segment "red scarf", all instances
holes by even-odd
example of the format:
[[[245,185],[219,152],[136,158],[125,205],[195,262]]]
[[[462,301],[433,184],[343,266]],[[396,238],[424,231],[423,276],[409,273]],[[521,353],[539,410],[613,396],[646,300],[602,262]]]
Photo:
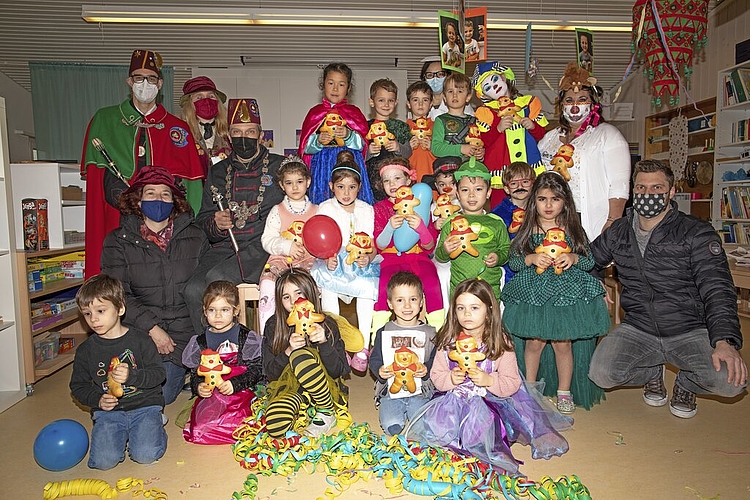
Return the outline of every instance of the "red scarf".
[[[141,224],[140,229],[141,237],[148,241],[150,241],[157,245],[162,251],[166,252],[166,249],[173,234],[174,226],[171,220],[166,227],[157,233],[153,231],[144,223]]]

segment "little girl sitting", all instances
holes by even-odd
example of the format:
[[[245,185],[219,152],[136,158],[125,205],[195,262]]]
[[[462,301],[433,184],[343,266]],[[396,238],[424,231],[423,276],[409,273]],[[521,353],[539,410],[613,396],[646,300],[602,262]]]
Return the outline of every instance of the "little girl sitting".
[[[266,425],[268,434],[275,438],[283,437],[287,431],[304,429],[307,434],[316,436],[326,432],[336,425],[342,429],[351,425],[351,418],[348,412],[348,390],[342,378],[350,372],[344,344],[335,321],[327,317],[320,323],[314,323],[307,335],[294,332],[296,327],[288,326],[287,319],[298,299],[306,299],[313,304],[315,311],[321,312],[321,308],[317,286],[308,272],[293,268],[281,273],[275,283],[276,313],[266,322],[263,340],[263,370],[269,381],[267,392],[269,402],[266,412]]]
[[[233,432],[250,413],[250,403],[254,398],[253,387],[264,380],[261,361],[261,337],[255,332],[251,331],[236,321],[240,306],[239,295],[235,285],[228,281],[214,281],[208,285],[203,297],[203,311],[209,326],[204,333],[192,337],[183,353],[182,363],[190,370],[190,382],[193,395],[198,395],[193,405],[190,418],[183,430],[183,436],[187,441],[198,444],[211,444],[234,443]],[[201,374],[205,356],[212,357],[213,362],[218,357],[229,372],[221,377],[225,380],[213,386],[207,384]],[[212,366],[206,367],[210,373]]]

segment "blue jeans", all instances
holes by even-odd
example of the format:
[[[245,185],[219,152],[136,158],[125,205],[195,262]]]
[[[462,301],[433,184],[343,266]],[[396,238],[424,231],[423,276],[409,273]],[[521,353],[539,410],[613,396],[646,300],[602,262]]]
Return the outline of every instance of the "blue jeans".
[[[430,399],[421,394],[417,395],[398,399],[393,399],[386,395],[380,399],[379,418],[381,427],[386,434],[390,436],[402,432],[405,426],[407,421],[411,421],[419,412],[419,411]]]
[[[126,447],[132,460],[138,463],[150,464],[162,457],[166,450],[167,444],[167,435],[162,422],[162,407],[156,405],[125,411],[114,410],[110,411],[97,410],[93,412],[92,419],[94,424],[91,433],[91,441],[88,465],[91,468],[104,470],[111,469],[124,460]]]
[[[163,362],[166,372],[166,379],[162,387],[162,391],[166,406],[174,402],[181,391],[185,383],[185,376],[187,372],[186,368],[181,365],[177,365],[169,361],[165,361]]]
[[[692,330],[676,336],[659,337],[622,323],[601,340],[594,353],[590,364],[589,377],[594,383],[605,389],[620,386],[641,386],[661,375],[661,366],[668,362],[678,368],[676,382],[681,388],[697,394],[713,394],[725,397],[733,397],[744,391],[744,386],[737,387],[727,382],[728,374],[726,364],[722,362],[720,372],[714,369],[711,356],[714,351],[710,344],[707,329],[703,328]]]

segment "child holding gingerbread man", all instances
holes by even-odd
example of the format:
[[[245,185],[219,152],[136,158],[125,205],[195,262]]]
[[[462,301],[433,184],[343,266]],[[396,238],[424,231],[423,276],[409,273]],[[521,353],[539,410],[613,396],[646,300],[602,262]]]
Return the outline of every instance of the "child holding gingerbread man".
[[[400,433],[406,425],[431,398],[434,387],[429,379],[429,373],[434,357],[435,328],[420,322],[419,317],[423,304],[423,289],[421,280],[413,273],[404,271],[393,274],[387,285],[388,306],[396,318],[377,331],[371,355],[370,370],[376,379],[375,396],[376,404],[379,408],[379,418],[382,429],[389,436]],[[387,358],[392,362],[385,363],[384,346],[388,352],[393,354]]]
[[[236,321],[241,305],[238,291],[234,283],[227,281],[214,281],[208,285],[203,296],[203,312],[208,324],[204,333],[192,337],[183,353],[183,363],[190,371],[190,384],[193,395],[198,396],[192,406],[190,418],[183,430],[183,436],[187,441],[197,444],[212,444],[235,443],[232,434],[235,429],[250,413],[250,403],[255,396],[252,390],[256,384],[264,382],[261,360],[261,336]]]

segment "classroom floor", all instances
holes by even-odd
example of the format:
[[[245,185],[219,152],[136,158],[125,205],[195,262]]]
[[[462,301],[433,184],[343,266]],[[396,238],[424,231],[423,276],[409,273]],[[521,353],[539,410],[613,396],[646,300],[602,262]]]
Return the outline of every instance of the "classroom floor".
[[[640,389],[622,389],[607,394],[607,400],[590,411],[576,410],[574,430],[566,433],[571,449],[566,455],[547,461],[532,460],[528,448],[513,445],[513,453],[525,462],[520,471],[538,481],[542,476],[577,475],[590,490],[592,498],[613,500],[628,499],[750,499],[750,398],[746,395],[730,404],[700,397],[697,416],[687,421],[673,417],[667,407],[653,408],[643,404]],[[173,420],[189,394],[184,391],[175,403],[167,408],[169,444],[166,454],[158,463],[148,466],[138,465],[128,459],[108,472],[87,469],[86,459],[75,467],[63,472],[50,472],[39,467],[33,459],[32,444],[40,429],[55,419],[68,418],[80,421],[90,432],[91,424],[88,414],[74,404],[68,389],[71,366],[35,384],[35,393],[0,415],[4,446],[0,446],[0,464],[5,478],[0,498],[30,499],[41,498],[46,482],[85,478],[103,479],[113,485],[118,478],[132,477],[150,481],[150,486],[165,491],[170,499],[226,499],[241,488],[248,473],[234,461],[229,446],[202,446],[186,443]],[[312,499],[322,497],[327,486],[324,473],[301,473],[292,478],[259,476],[258,499]],[[367,422],[375,429],[379,429],[372,398],[373,385],[369,377],[354,376],[351,381],[351,414],[356,422]],[[339,497],[344,500],[359,498],[426,498],[406,493],[391,495],[380,480],[358,481]],[[675,375],[668,371],[667,381],[670,391]],[[131,498],[127,492],[119,498]]]

